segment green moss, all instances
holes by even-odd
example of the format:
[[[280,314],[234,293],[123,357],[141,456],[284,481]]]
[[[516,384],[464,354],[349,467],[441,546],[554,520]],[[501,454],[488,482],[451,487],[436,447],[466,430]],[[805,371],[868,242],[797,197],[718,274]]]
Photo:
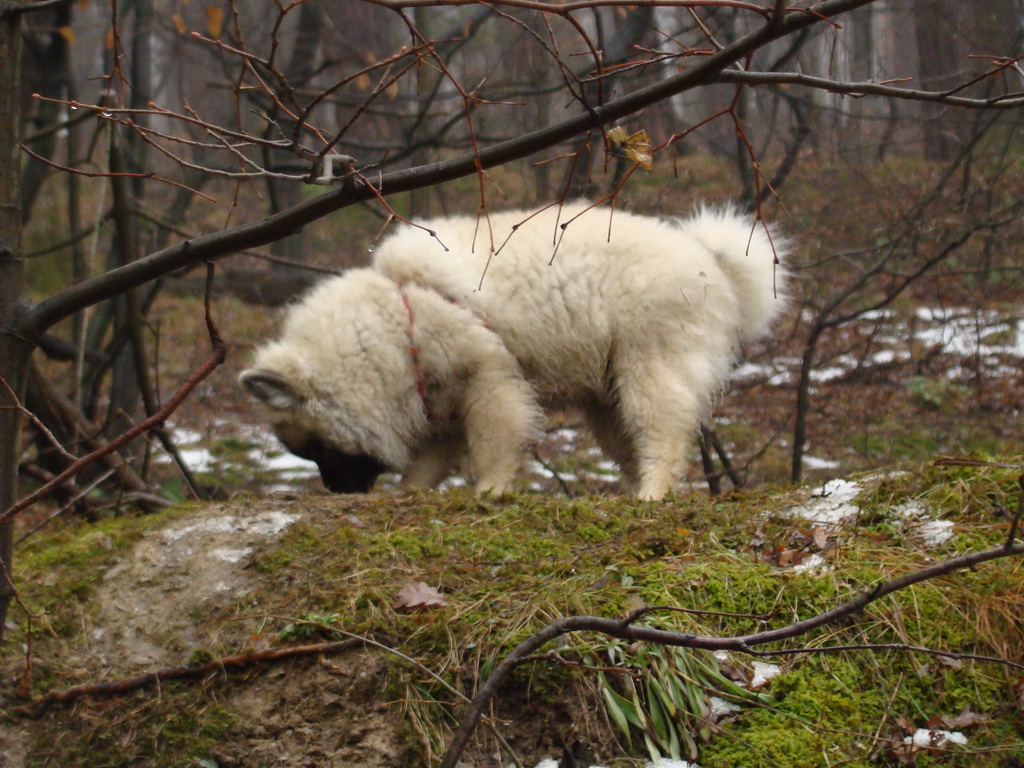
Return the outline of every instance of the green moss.
[[[1003,696],[998,689],[1007,684],[1002,675],[973,669],[944,669],[935,676],[915,672],[913,656],[863,653],[804,657],[795,668],[774,680],[771,687],[775,700],[770,708],[749,708],[701,750],[701,765],[711,768],[753,768],[774,764],[803,768],[840,763],[866,767],[893,758],[893,746],[901,743],[905,732],[897,722],[902,721],[925,727],[939,715],[955,716],[965,707],[976,712],[989,705],[995,712]],[[957,762],[956,752],[935,763],[915,761],[914,765],[1000,765],[999,754],[972,753],[973,762]],[[1002,724],[996,743],[1021,742],[1021,732],[1010,724]],[[973,743],[984,742],[996,734],[973,730],[969,737]],[[878,734],[884,741],[874,742],[870,735]]]
[[[869,713],[876,715],[885,709],[884,693],[876,687],[863,690],[857,686],[859,669],[832,658],[827,666],[833,668],[827,672],[809,664],[775,679],[771,688],[775,701],[771,708],[756,708],[745,711],[736,722],[723,727],[723,732],[701,749],[701,764],[710,768],[759,768],[766,765],[782,765],[788,768],[815,768],[842,760],[847,764],[868,766],[868,762],[858,762],[848,750],[863,729],[870,729]]]
[[[168,686],[165,697],[152,697],[142,694],[104,703],[84,703],[76,717],[59,716],[61,736],[37,745],[34,756],[37,765],[84,766],[91,768],[177,768],[197,764],[196,760],[206,757],[236,721],[236,716],[200,693],[180,690],[178,686]]]

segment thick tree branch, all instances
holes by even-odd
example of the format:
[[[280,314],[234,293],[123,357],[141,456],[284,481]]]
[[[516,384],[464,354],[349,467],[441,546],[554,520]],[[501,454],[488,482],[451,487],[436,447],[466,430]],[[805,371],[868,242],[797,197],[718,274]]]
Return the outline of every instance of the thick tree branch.
[[[92,683],[49,692],[18,712],[25,717],[38,718],[53,706],[73,703],[83,698],[107,697],[131,692],[146,687],[170,680],[204,678],[231,670],[312,655],[324,655],[340,653],[362,646],[364,642],[360,639],[350,639],[342,641],[288,647],[224,656],[199,665],[189,665],[166,668],[131,678],[102,683]]]
[[[579,0],[563,3],[538,0],[492,0],[488,4],[497,7],[507,7],[563,15],[577,11],[605,7],[625,7],[632,8],[638,6],[684,7],[690,8],[703,7],[726,7],[750,11],[767,17],[772,9],[757,4],[740,0]],[[393,10],[421,7],[462,6],[479,4],[479,0],[366,0],[366,2]]]
[[[12,20],[18,16],[29,13],[49,10],[68,5],[74,0],[41,0],[38,2],[29,3],[15,2],[11,0],[0,2],[0,18],[6,21]]]

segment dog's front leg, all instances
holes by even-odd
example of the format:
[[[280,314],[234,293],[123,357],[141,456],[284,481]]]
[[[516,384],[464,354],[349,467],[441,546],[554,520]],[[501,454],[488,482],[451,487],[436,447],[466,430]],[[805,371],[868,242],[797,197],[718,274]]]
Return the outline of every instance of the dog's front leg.
[[[509,490],[521,467],[527,446],[535,440],[543,415],[535,400],[535,394],[515,365],[502,365],[479,370],[467,386],[464,415],[465,430],[470,466],[476,480],[476,493],[502,493]]]
[[[411,464],[404,474],[402,482],[403,486],[413,488],[433,488],[452,474],[466,451],[465,437],[453,431],[427,442],[422,446]]]

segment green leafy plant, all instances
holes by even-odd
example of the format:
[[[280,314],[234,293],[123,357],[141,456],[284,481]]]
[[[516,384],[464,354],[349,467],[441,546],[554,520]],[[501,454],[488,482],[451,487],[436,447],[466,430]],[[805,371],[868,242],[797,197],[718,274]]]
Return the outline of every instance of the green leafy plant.
[[[332,628],[338,625],[341,619],[337,614],[311,612],[300,615],[297,621],[286,624],[280,631],[280,638],[283,642],[298,640],[304,640],[323,635],[329,635]]]
[[[632,747],[634,734],[641,738],[652,761],[662,757],[694,760],[697,756],[697,744],[710,738],[712,733],[711,696],[716,695],[736,704],[751,704],[770,700],[770,695],[749,690],[726,677],[713,654],[700,650],[644,644],[631,646],[622,641],[612,640],[596,653],[605,657],[615,671],[604,668],[598,674],[599,686],[609,718],[617,726]]]

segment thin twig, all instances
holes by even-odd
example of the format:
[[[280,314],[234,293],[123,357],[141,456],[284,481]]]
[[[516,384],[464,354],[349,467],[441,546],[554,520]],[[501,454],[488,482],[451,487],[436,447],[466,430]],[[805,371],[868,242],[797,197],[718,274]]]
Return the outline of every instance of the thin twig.
[[[117,471],[116,468],[109,468],[88,486],[80,491],[60,508],[43,519],[31,528],[25,532],[15,541],[15,545],[19,546],[28,538],[42,529],[57,517],[63,514],[77,504],[96,488],[108,479]]]
[[[572,499],[575,495],[571,490],[564,478],[541,457],[537,448],[533,448],[533,452],[534,458],[557,482],[565,495]]]
[[[978,661],[998,664],[1024,671],[1024,664],[997,657],[948,651],[901,643],[885,644],[865,644],[806,647],[765,651],[748,649],[744,652],[757,657],[768,657],[820,653],[833,653],[862,650],[881,651],[887,650],[914,653],[921,653],[958,660]]]
[[[766,622],[778,615],[778,609],[774,609],[766,614],[757,614],[735,613],[695,609],[671,606],[645,606],[630,613],[622,622],[622,626],[629,626],[650,613],[663,611],[683,613],[691,615],[724,617],[749,619],[760,622]]]

